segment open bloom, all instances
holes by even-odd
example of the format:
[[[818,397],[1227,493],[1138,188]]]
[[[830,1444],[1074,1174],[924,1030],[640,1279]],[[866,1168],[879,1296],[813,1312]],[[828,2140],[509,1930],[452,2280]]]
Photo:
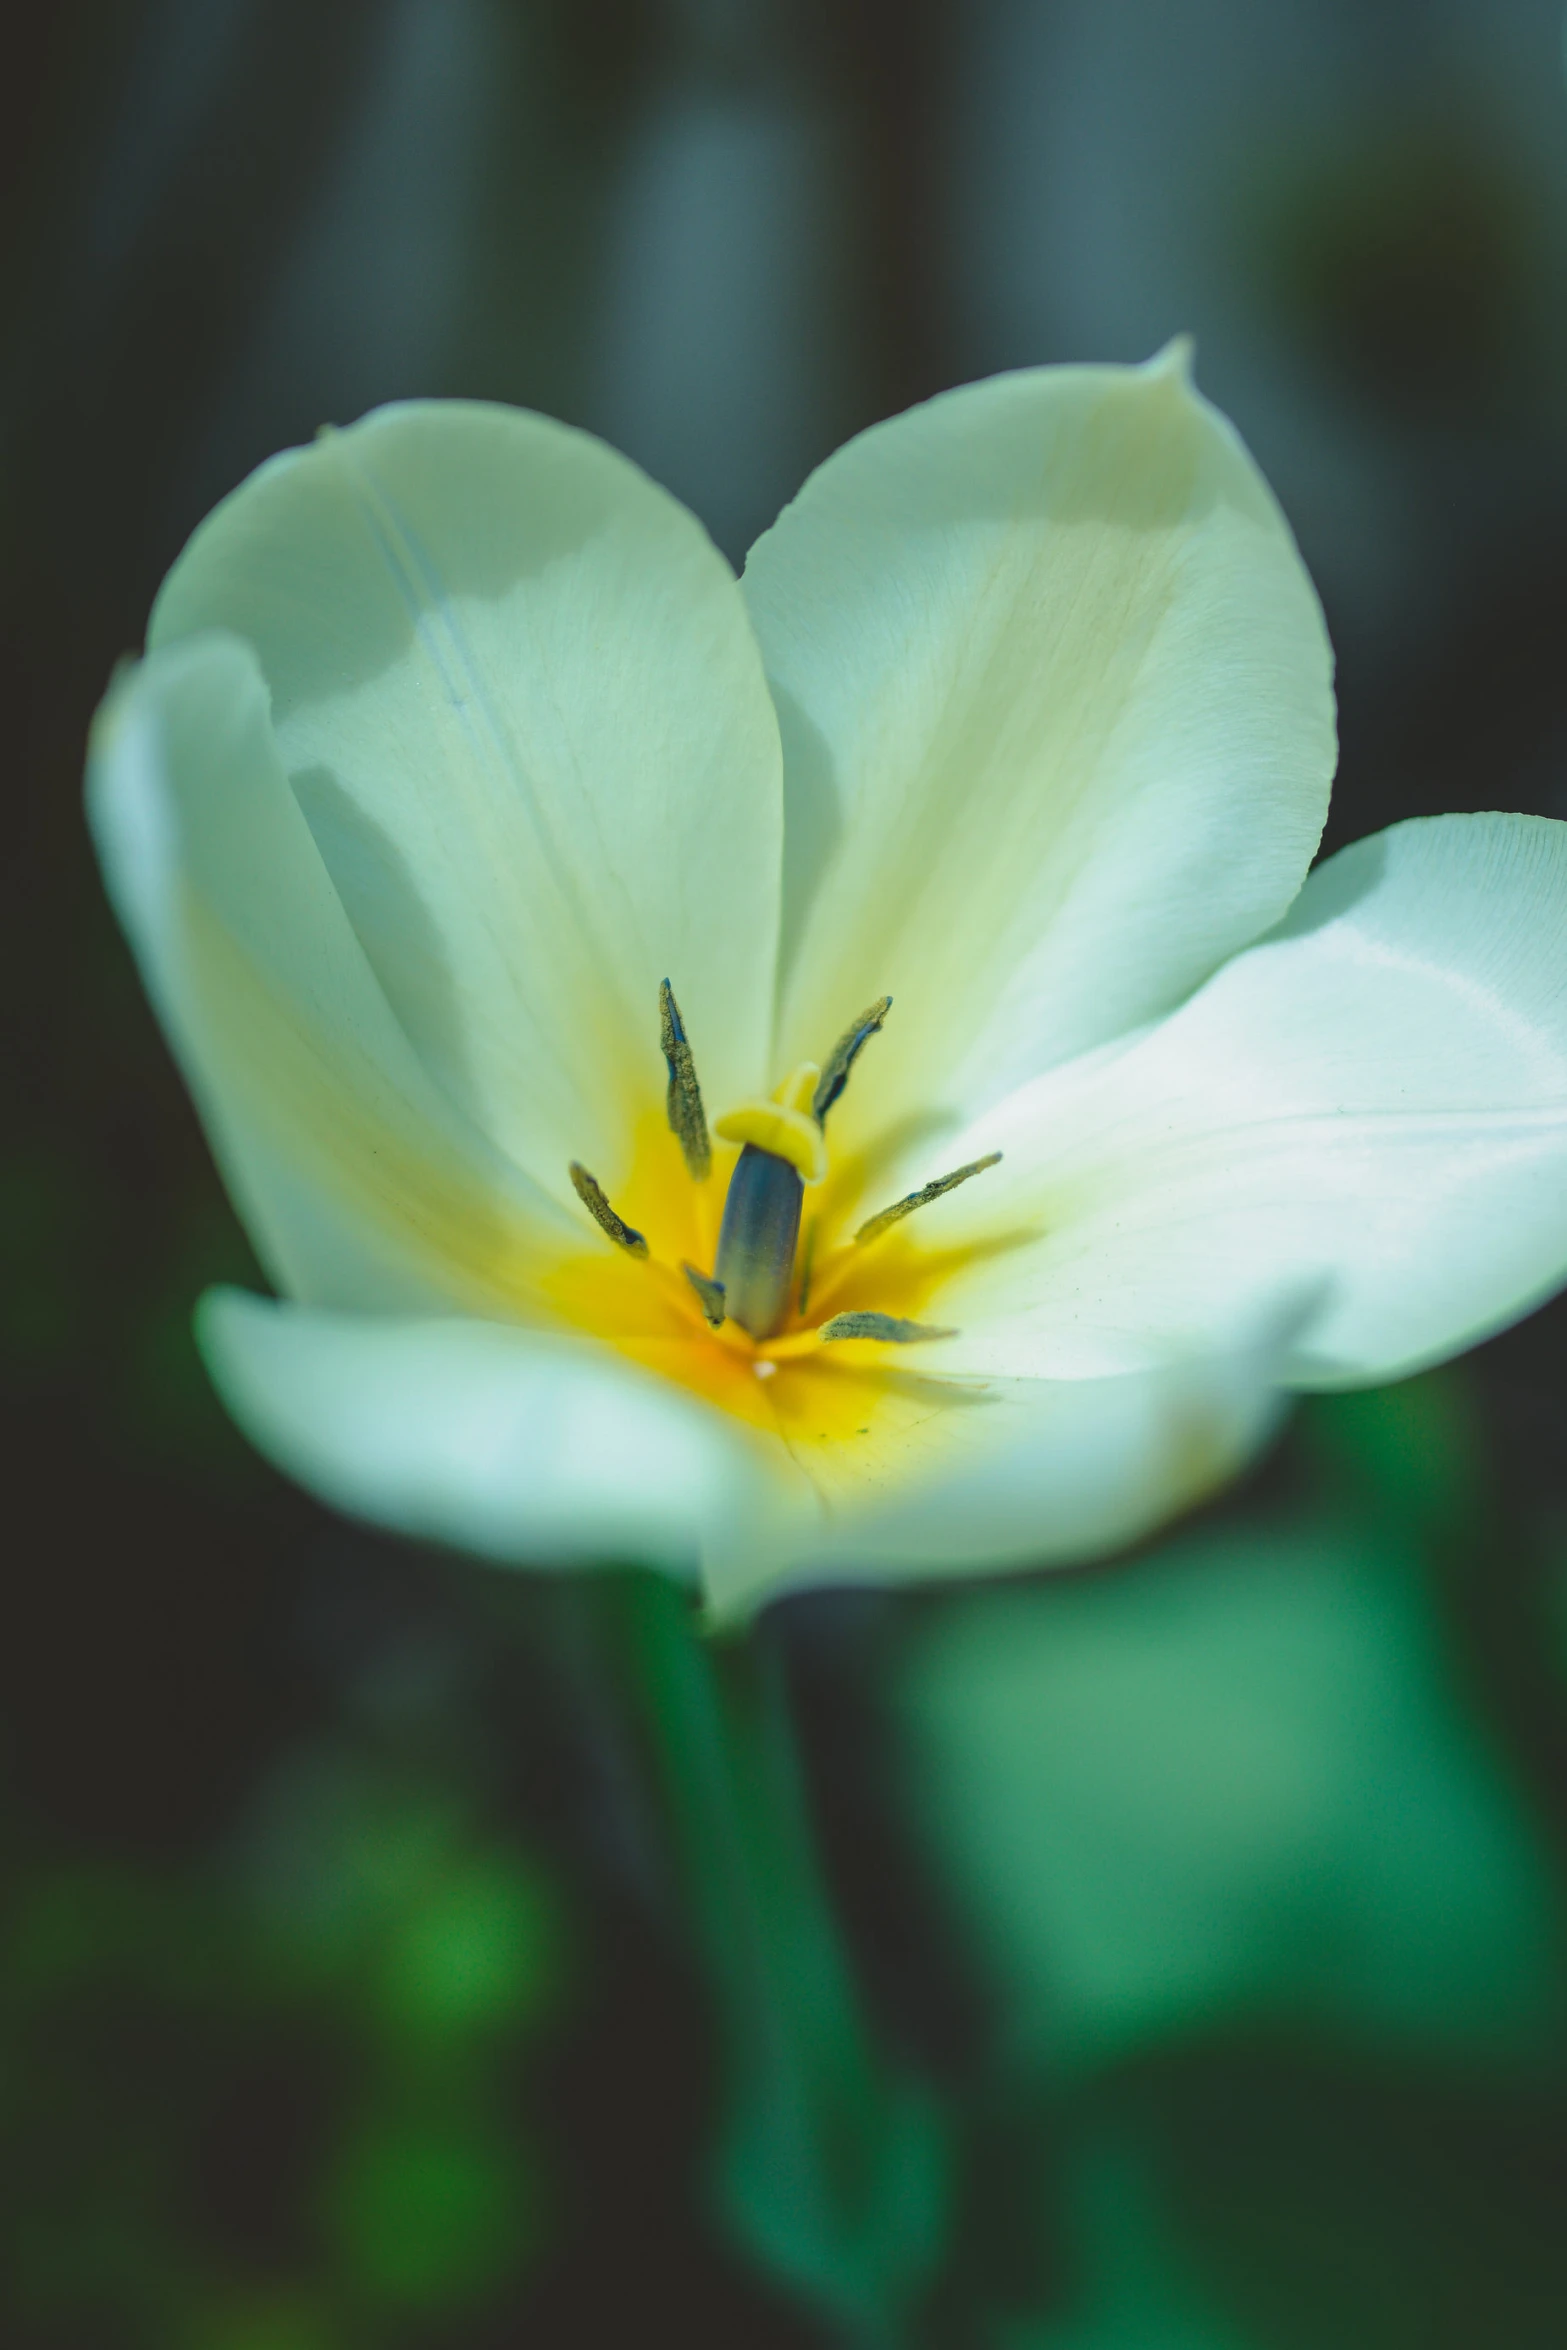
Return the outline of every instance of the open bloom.
[[[1434,1360],[1523,1311],[1567,1275],[1567,826],[1499,814],[1400,825],[1312,872],[1335,756],[1330,653],[1318,605],[1281,514],[1234,432],[1193,391],[1178,349],[1143,367],[1024,372],[950,394],[859,437],[820,469],[735,578],[686,512],[602,444],[538,417],[481,405],[397,405],[265,465],[201,526],[162,590],[145,660],[118,679],[95,728],[89,802],[111,892],[278,1300],[218,1292],[200,1309],[200,1343],[227,1405],[262,1449],[335,1504],[510,1561],[640,1557],[704,1579],[722,1609],[789,1577],[926,1572],[1087,1555],[1126,1541],[1215,1482],[1262,1438],[1280,1387],[1377,1380]]]

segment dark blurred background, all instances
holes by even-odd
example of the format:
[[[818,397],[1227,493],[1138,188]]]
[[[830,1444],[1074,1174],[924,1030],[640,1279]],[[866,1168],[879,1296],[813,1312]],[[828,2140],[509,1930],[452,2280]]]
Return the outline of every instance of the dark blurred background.
[[[101,895],[79,812],[86,720],[188,530],[259,459],[391,396],[461,392],[533,405],[601,431],[690,503],[735,560],[813,464],[851,431],[943,386],[1018,363],[1143,358],[1178,329],[1278,489],[1323,595],[1340,660],[1343,759],[1329,846],[1410,814],[1484,806],[1567,812],[1567,106],[1558,0],[63,0],[11,24],[0,104],[0,627],[11,738],[0,884],[8,1051],[0,1220],[6,1582],[0,1823],[0,2338],[22,2350],[487,2350],[510,2342],[826,2344],[875,2334],[862,2309],[714,2205],[708,2153],[734,2091],[614,1624],[637,1579],[511,1578],[331,1520],[251,1457],[205,1388],[188,1325],[204,1284],[258,1279]],[[912,1597],[817,1596],[774,1609],[761,1648],[786,1702],[868,2044],[944,2118],[938,2184],[875,2237],[883,2337],[1026,2350],[1554,2350],[1567,2336],[1567,1318],[1559,1305],[1442,1374],[1308,1407],[1252,1482],[1151,1556],[1095,1574]]]

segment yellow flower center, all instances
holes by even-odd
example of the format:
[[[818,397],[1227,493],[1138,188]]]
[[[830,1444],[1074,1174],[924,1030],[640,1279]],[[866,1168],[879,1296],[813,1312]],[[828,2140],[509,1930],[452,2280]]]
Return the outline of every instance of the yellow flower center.
[[[922,1320],[938,1291],[973,1255],[971,1247],[926,1246],[908,1221],[911,1211],[995,1162],[989,1158],[945,1176],[866,1219],[863,1210],[879,1171],[875,1150],[829,1152],[825,1122],[859,1052],[886,1016],[885,998],[847,1031],[823,1066],[802,1063],[767,1100],[748,1101],[717,1119],[710,1140],[689,1046],[666,983],[663,1038],[670,1079],[666,1118],[646,1114],[635,1128],[631,1164],[610,1202],[586,1169],[571,1169],[580,1198],[605,1235],[556,1268],[547,1285],[554,1305],[570,1322],[754,1426],[804,1445],[868,1435],[884,1401],[930,1375],[924,1359],[902,1355],[906,1344],[951,1334]]]

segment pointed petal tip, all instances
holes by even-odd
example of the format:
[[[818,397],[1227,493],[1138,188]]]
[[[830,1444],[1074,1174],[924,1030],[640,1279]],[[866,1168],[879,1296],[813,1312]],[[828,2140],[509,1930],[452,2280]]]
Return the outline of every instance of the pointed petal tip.
[[[1150,381],[1170,383],[1190,393],[1196,391],[1195,376],[1196,341],[1193,334],[1183,331],[1173,337],[1145,363],[1141,371]]]

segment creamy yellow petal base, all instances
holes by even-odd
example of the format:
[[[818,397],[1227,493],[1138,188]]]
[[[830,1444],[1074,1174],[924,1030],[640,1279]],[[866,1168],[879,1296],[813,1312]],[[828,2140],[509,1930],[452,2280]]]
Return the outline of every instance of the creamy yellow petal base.
[[[703,1577],[716,1616],[742,1615],[776,1590],[822,1582],[893,1582],[1086,1562],[1128,1546],[1225,1483],[1268,1439],[1282,1409],[1278,1385],[1282,1346],[1299,1318],[1300,1301],[1286,1298],[1263,1321],[1222,1349],[1121,1377],[1082,1381],[994,1380],[959,1383],[894,1376],[863,1449],[846,1442],[792,1448],[818,1496],[817,1520],[760,1529],[748,1542],[710,1556]]]
[[[707,1274],[714,1263],[724,1195],[739,1152],[719,1142],[708,1181],[692,1182],[676,1139],[661,1119],[649,1116],[638,1124],[632,1161],[610,1197],[616,1213],[649,1241],[646,1261],[610,1246],[584,1223],[583,1248],[550,1267],[541,1294],[564,1323],[684,1388],[763,1436],[775,1438],[798,1459],[815,1462],[822,1448],[875,1434],[901,1418],[911,1354],[929,1364],[934,1352],[858,1341],[819,1344],[818,1325],[832,1313],[866,1309],[919,1320],[960,1260],[899,1233],[869,1250],[827,1245],[808,1289],[803,1269],[793,1310],[774,1340],[758,1342],[732,1322],[713,1331],[683,1270],[686,1263]],[[829,1175],[819,1215],[828,1233],[841,1232],[844,1201],[853,1197],[853,1177],[836,1191]]]
[[[709,1182],[692,1184],[673,1135],[650,1119],[613,1205],[650,1243],[649,1259],[634,1258],[585,1231],[583,1249],[549,1274],[544,1291],[553,1310],[626,1361],[720,1414],[753,1463],[750,1519],[704,1551],[703,1580],[716,1615],[742,1613],[787,1582],[938,1573],[1093,1555],[1131,1540],[1221,1482],[1266,1435],[1277,1407],[1274,1387],[1283,1310],[1269,1310],[1244,1333],[1126,1379],[1068,1382],[952,1375],[947,1343],[821,1342],[821,1322],[855,1310],[929,1320],[967,1271],[1029,1247],[1038,1235],[1020,1222],[959,1243],[913,1218],[864,1248],[848,1242],[867,1169],[851,1161],[823,1187],[824,1240],[806,1303],[773,1339],[758,1343],[732,1325],[712,1331],[681,1265],[710,1268],[733,1151],[719,1149]]]

